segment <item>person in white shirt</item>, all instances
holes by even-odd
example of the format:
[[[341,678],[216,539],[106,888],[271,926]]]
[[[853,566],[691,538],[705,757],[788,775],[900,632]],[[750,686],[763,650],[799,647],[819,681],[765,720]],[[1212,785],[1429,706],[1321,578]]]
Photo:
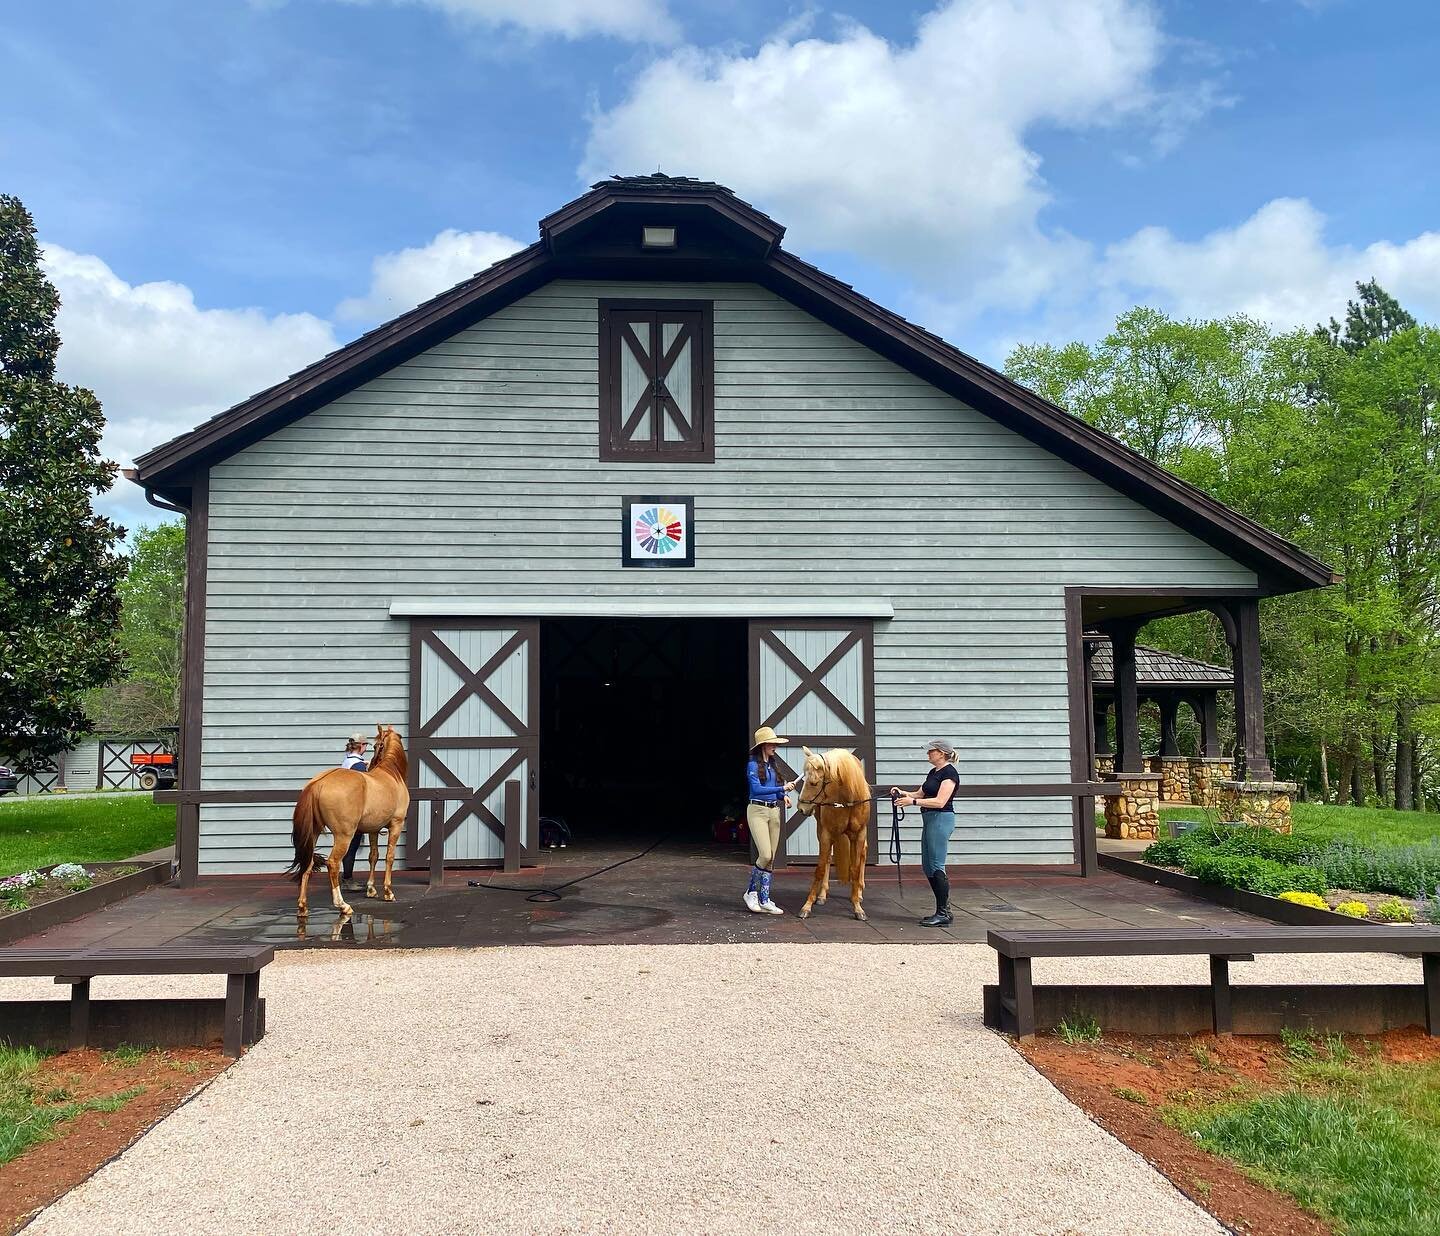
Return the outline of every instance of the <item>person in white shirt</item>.
[[[362,772],[368,771],[368,763],[365,757],[368,740],[362,732],[354,732],[348,738],[340,764],[341,768]],[[362,886],[355,881],[353,873],[355,862],[361,843],[363,834],[357,830],[343,860],[342,867],[342,889],[346,891],[358,891]]]

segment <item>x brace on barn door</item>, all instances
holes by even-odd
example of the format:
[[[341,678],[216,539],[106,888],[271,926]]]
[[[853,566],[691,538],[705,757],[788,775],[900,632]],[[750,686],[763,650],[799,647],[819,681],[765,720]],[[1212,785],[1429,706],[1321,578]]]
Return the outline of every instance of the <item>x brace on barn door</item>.
[[[411,667],[410,748],[416,786],[454,789],[456,806],[442,818],[439,841],[454,861],[495,861],[504,855],[504,827],[501,804],[505,782],[517,779],[522,787],[521,859],[532,859],[536,809],[535,780],[538,751],[538,622],[438,620],[433,624],[411,623]],[[428,836],[428,816],[412,817],[409,834],[419,842],[407,850],[407,866],[427,866],[434,839]]]
[[[780,748],[776,758],[789,780],[803,769],[802,744],[817,752],[834,747],[848,748],[864,761],[868,777],[875,777],[873,623],[869,621],[754,621],[750,623],[750,709],[753,728],[768,724],[790,739],[790,746]],[[783,821],[777,863],[814,856],[797,852],[792,840],[808,819],[794,812]],[[868,862],[878,861],[878,838],[871,820]]]

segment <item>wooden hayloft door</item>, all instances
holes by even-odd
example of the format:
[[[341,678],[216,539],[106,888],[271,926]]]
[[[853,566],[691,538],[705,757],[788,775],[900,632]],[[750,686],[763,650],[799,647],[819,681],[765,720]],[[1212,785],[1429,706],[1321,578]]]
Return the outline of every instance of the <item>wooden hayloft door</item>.
[[[411,705],[409,750],[413,783],[420,788],[447,787],[456,792],[443,811],[444,859],[461,863],[503,860],[503,798],[506,781],[520,782],[524,830],[522,857],[530,859],[537,837],[537,806],[539,647],[538,622],[450,621],[432,625],[416,621],[411,628]],[[407,866],[428,867],[431,841],[429,803],[419,803],[408,826]]]
[[[868,778],[874,780],[875,758],[873,695],[874,661],[873,622],[750,622],[750,702],[751,730],[769,724],[791,744],[778,750],[777,761],[789,781],[803,766],[802,744],[816,751],[842,746],[864,760]],[[819,855],[814,821],[791,810],[783,822],[779,861],[811,861]],[[875,861],[878,843],[872,823],[869,842],[870,861]]]

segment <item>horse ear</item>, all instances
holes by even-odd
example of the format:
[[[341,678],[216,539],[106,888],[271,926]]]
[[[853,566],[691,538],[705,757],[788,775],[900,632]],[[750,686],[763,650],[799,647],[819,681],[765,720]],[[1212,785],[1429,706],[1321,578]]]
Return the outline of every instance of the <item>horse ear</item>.
[[[813,754],[808,747],[809,746],[802,745],[802,751],[804,755],[808,758],[812,757]]]

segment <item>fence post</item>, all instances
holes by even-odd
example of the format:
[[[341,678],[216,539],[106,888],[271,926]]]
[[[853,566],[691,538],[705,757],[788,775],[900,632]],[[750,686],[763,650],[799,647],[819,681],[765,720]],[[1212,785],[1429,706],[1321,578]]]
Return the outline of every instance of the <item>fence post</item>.
[[[429,887],[433,889],[444,885],[444,839],[442,835],[445,803],[439,798],[430,801],[429,843],[430,849],[430,864]]]
[[[505,783],[503,805],[504,851],[504,873],[516,873],[520,871],[523,827],[521,812],[521,782],[512,780]]]

